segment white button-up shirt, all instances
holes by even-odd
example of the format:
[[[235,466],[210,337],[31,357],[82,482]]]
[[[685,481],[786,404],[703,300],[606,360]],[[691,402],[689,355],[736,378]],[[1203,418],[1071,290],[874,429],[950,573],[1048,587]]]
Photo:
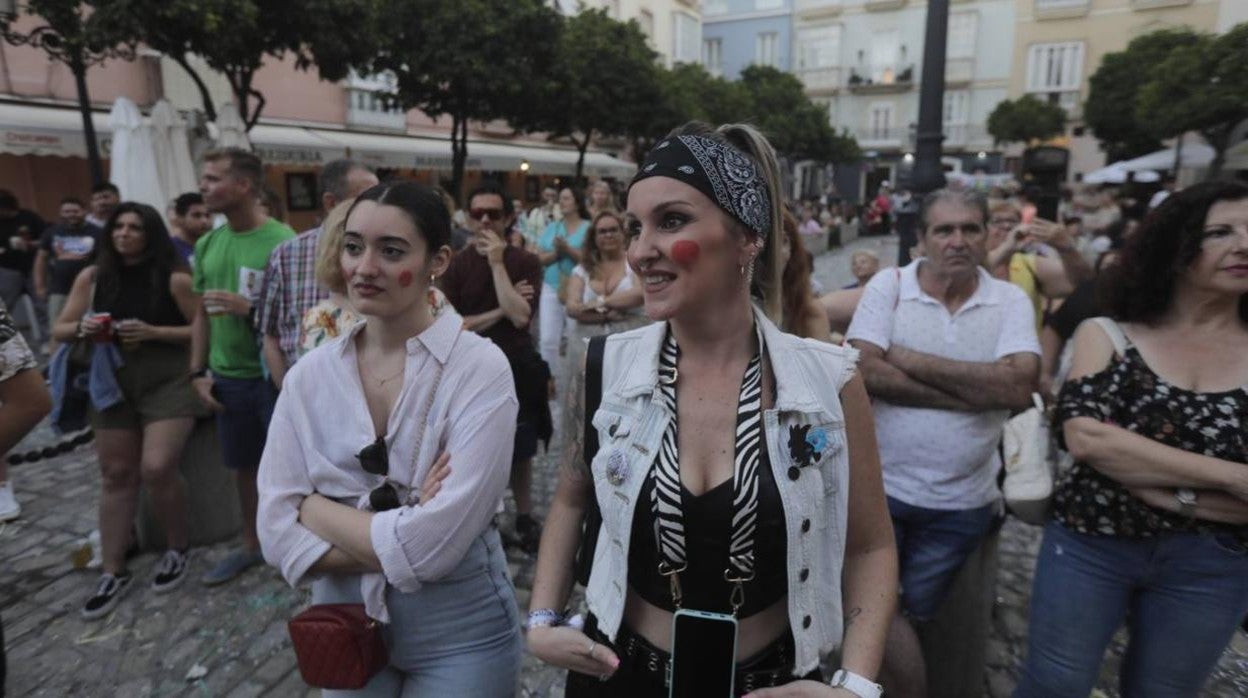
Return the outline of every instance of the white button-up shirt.
[[[510,366],[501,351],[490,341],[462,329],[463,318],[448,308],[424,332],[408,341],[404,383],[388,420],[386,435],[390,482],[418,489],[436,456],[449,452],[451,472],[436,497],[422,505],[410,505],[373,515],[370,538],[384,572],[361,575],[361,587],[368,615],[386,623],[385,585],[410,593],[456,569],[472,542],[486,530],[498,508],[510,471],[518,406]],[[294,586],[332,546],[298,523],[300,503],[311,493],[366,506],[368,494],[387,479],[364,471],[355,455],[377,438],[360,381],[354,337],[366,326],[362,322],[340,337],[307,354],[287,373],[271,422],[258,476],[260,496],[257,529],[265,558]],[[420,430],[416,422],[427,403],[439,365],[443,374],[428,414],[421,444],[414,443]],[[400,489],[401,501],[408,501],[409,489]]]
[[[977,289],[958,311],[951,314],[943,303],[922,291],[917,276],[922,258],[901,269],[891,268],[877,273],[866,287],[845,338],[867,342],[886,350],[894,343],[910,349],[958,361],[992,362],[1014,353],[1040,353],[1031,303],[1021,288],[994,278],[981,268]],[[886,494],[911,505],[944,510],[962,510],[982,507],[999,499],[996,481],[1001,464],[997,448],[1008,412],[1004,410],[971,413],[896,405],[875,397],[873,406]]]

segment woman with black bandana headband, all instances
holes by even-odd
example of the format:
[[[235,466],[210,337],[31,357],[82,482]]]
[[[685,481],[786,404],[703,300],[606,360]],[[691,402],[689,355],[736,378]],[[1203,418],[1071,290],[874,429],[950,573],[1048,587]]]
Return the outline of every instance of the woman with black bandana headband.
[[[528,641],[535,656],[569,670],[566,696],[666,696],[674,614],[680,609],[733,616],[737,623],[734,694],[763,697],[808,696],[879,698],[881,687],[874,683],[895,601],[896,557],[883,491],[870,406],[851,350],[783,333],[775,325],[780,313],[778,250],[781,230],[778,166],[771,145],[752,127],[688,125],[672,133],[651,152],[630,186],[628,198],[629,262],[643,282],[645,311],[655,324],[589,345],[586,369],[573,379],[570,422],[591,420],[583,435],[573,430],[544,534],[532,594]],[[586,589],[588,617],[583,628],[565,619],[583,520],[589,510],[602,513]],[[829,683],[819,670],[821,656],[839,649],[843,662]]]

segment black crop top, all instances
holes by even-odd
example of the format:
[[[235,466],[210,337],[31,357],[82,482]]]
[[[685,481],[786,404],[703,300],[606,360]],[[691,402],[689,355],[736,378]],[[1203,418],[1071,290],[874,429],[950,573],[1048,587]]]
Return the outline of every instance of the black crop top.
[[[727,567],[733,505],[733,482],[730,478],[699,496],[695,496],[682,486],[682,504],[686,540],[687,568],[680,576],[683,608],[731,614],[731,586],[723,577]],[[755,552],[755,574],[753,580],[743,583],[744,602],[738,613],[738,617],[747,617],[766,609],[781,599],[787,592],[786,526],[783,507],[764,443],[761,448],[758,479],[759,492]],[[648,603],[668,611],[675,611],[668,579],[658,573],[659,556],[656,544],[653,511],[649,504],[654,483],[648,476],[639,495],[633,518],[628,565],[628,584]]]
[[[162,326],[178,326],[188,324],[189,320],[184,317],[173,297],[170,288],[170,274],[161,274],[154,284],[152,262],[147,261],[122,267],[118,270],[116,291],[105,287],[111,284],[98,284],[94,310],[109,312],[115,321],[127,319],[139,319],[151,325]]]

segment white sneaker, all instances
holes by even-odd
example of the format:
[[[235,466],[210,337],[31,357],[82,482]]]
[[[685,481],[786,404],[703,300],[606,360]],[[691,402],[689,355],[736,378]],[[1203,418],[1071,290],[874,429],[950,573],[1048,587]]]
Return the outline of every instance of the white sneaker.
[[[21,508],[15,497],[11,482],[7,481],[0,484],[0,522],[5,522],[13,520],[19,517],[21,512]]]

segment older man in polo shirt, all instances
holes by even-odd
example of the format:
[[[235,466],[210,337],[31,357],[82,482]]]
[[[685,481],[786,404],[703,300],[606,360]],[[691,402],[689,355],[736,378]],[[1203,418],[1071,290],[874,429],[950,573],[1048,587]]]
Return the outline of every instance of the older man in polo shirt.
[[[993,530],[1001,503],[996,480],[1001,467],[998,445],[1009,411],[1028,407],[1038,376],[1040,353],[1030,302],[1021,289],[992,277],[981,267],[987,253],[987,204],[978,193],[937,190],[924,199],[920,235],[927,255],[902,268],[885,269],[869,281],[846,337],[861,353],[860,366],[873,403],[885,485],[897,542],[900,567],[902,613],[891,630],[880,679],[892,696],[925,696],[926,672],[915,626],[933,618],[964,561]]]
[[[298,358],[302,320],[307,311],[328,297],[328,290],[318,284],[315,277],[317,247],[322,229],[317,226],[280,245],[272,251],[265,274],[261,300],[256,317],[256,326],[263,336],[263,359],[272,381],[279,389],[287,370]],[[320,177],[323,210],[326,215],[337,205],[358,195],[379,182],[377,176],[365,166],[348,159],[338,159],[325,164]]]

